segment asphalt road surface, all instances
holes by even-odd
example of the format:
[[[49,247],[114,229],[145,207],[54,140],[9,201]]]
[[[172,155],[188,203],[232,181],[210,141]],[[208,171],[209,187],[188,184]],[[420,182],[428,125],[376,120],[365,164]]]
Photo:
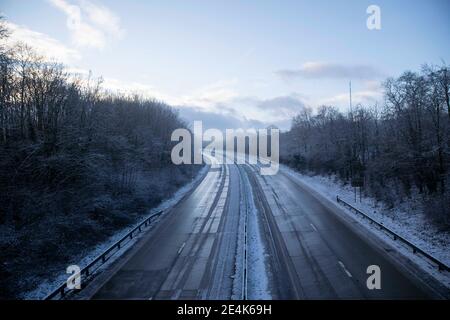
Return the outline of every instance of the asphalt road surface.
[[[159,221],[157,225],[128,252],[107,270],[101,279],[95,280],[90,284],[93,299],[416,299],[439,298],[439,294],[421,272],[396,259],[394,249],[368,235],[357,222],[345,218],[337,211],[342,210],[324,200],[283,169],[273,176],[261,176],[256,165],[226,164],[210,170],[200,184]],[[378,265],[381,271],[381,289],[369,290],[365,282],[369,276],[366,271],[369,265]]]

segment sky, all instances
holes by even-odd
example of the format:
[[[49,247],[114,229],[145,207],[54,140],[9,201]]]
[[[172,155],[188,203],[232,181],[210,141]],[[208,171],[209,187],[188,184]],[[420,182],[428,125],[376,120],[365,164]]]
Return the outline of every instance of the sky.
[[[289,129],[292,117],[306,106],[315,109],[322,105],[331,105],[345,111],[349,104],[349,81],[352,81],[352,101],[367,106],[383,103],[381,82],[388,77],[395,77],[407,70],[418,71],[424,63],[437,64],[450,63],[450,0],[371,0],[297,1],[231,0],[126,0],[0,0],[0,12],[6,19],[11,32],[10,43],[25,42],[47,57],[64,63],[69,71],[85,75],[90,71],[96,76],[103,76],[105,89],[127,93],[136,93],[161,100],[175,107],[187,121],[202,120],[205,127],[219,128],[260,127],[275,125],[284,130]],[[380,7],[381,30],[370,30],[365,23],[371,14],[366,11],[371,4]]]

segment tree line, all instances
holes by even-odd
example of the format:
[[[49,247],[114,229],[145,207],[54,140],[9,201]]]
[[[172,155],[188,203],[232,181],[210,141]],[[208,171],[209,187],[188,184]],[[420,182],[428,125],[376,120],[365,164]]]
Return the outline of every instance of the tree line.
[[[174,166],[169,158],[173,144],[170,139],[172,131],[177,128],[185,128],[186,124],[180,119],[176,110],[161,102],[136,96],[111,93],[102,88],[102,80],[89,76],[78,76],[67,72],[64,66],[40,56],[25,44],[5,45],[9,34],[5,23],[0,21],[0,235],[0,260],[8,263],[0,265],[0,276],[3,284],[0,290],[0,297],[9,297],[32,288],[35,284],[26,280],[35,278],[36,274],[52,277],[56,271],[63,270],[68,261],[77,262],[76,257],[115,232],[119,228],[130,224],[190,180],[198,170],[198,166]]]
[[[128,183],[136,170],[130,163],[140,161],[140,167],[155,168],[170,165],[171,133],[174,129],[186,126],[175,110],[161,102],[144,99],[138,96],[128,96],[109,93],[101,88],[102,79],[93,79],[91,73],[87,78],[68,73],[63,65],[56,62],[50,62],[37,54],[27,45],[19,43],[10,48],[3,44],[9,34],[3,22],[0,29],[0,127],[0,144],[2,211],[0,221],[8,217],[9,212],[12,218],[21,219],[20,204],[16,203],[20,197],[13,196],[21,184],[40,182],[46,188],[62,188],[83,179],[83,173],[92,174],[88,169],[98,160],[97,164],[107,161],[117,167],[114,174],[121,173],[118,188]]]
[[[363,189],[364,193],[384,202],[390,207],[414,195],[419,195],[424,204],[424,209],[428,215],[437,221],[450,224],[449,170],[450,166],[450,103],[449,99],[450,85],[450,71],[447,65],[438,66],[424,65],[419,72],[408,71],[396,78],[390,78],[383,82],[384,101],[382,105],[366,106],[358,105],[345,112],[331,106],[322,106],[315,112],[310,108],[305,108],[293,119],[290,131],[283,134],[281,160],[301,170],[324,174],[334,174],[342,181]]]

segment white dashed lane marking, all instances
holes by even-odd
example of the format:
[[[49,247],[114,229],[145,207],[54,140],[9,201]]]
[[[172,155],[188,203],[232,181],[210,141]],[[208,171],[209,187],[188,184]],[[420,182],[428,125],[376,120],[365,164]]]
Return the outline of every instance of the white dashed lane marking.
[[[340,261],[338,261],[339,264],[344,271],[347,275],[348,277],[352,277],[352,275],[346,268],[344,264]]]
[[[184,248],[186,244],[186,242],[184,242],[181,246],[178,251],[178,254],[180,254]]]

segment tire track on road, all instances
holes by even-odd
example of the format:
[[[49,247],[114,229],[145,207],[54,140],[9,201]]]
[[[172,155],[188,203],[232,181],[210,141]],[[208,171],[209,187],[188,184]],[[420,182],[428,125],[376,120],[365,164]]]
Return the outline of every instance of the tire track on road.
[[[254,191],[255,198],[255,203],[262,214],[263,226],[266,231],[266,239],[268,240],[269,248],[271,255],[271,262],[277,289],[279,295],[278,299],[303,299],[306,295],[292,261],[290,257],[282,236],[274,218],[264,193],[256,177],[252,167],[249,165],[245,165],[245,171]]]

